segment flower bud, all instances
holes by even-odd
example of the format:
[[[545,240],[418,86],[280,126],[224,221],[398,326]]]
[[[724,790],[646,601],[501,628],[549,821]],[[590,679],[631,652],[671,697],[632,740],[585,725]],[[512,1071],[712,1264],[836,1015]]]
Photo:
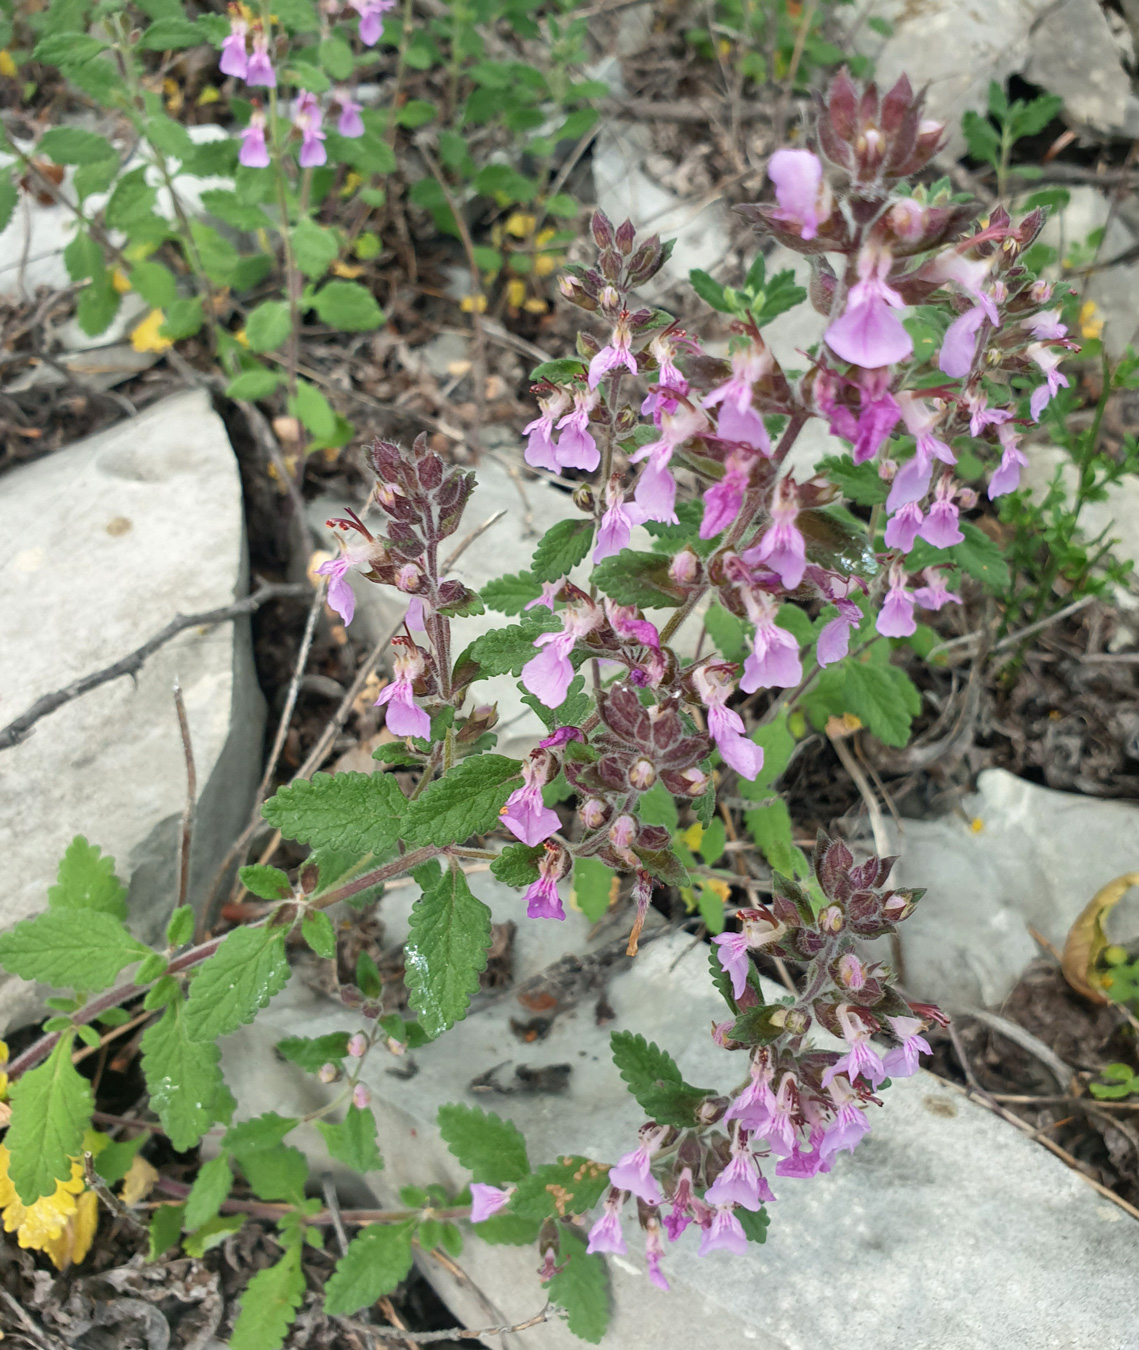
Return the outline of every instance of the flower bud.
[[[586,830],[594,830],[600,828],[605,822],[610,812],[610,808],[607,802],[600,798],[589,798],[584,801],[579,809],[579,815]]]
[[[656,780],[656,770],[651,761],[641,758],[632,765],[628,774],[630,785],[641,792],[650,788]]]
[[[628,256],[632,249],[636,233],[635,228],[630,220],[626,219],[617,229],[615,233],[615,244],[622,255]]]
[[[852,990],[859,990],[865,985],[866,979],[865,969],[857,957],[852,952],[846,952],[839,960],[837,964],[837,981],[845,987]]]
[[[331,1084],[339,1077],[339,1071],[336,1065],[330,1062],[322,1065],[318,1072],[317,1076],[319,1081],[324,1084]]]
[[[367,1048],[367,1041],[364,1035],[358,1032],[353,1035],[348,1041],[347,1050],[348,1055],[354,1058],[361,1058],[366,1052]]]
[[[692,548],[687,547],[675,556],[669,566],[669,578],[677,584],[686,586],[695,584],[699,576],[700,562],[698,556]]]
[[[842,931],[845,921],[842,909],[836,905],[832,905],[823,909],[818,916],[818,924],[821,931],[831,934],[836,934]]]
[[[371,1097],[369,1089],[362,1083],[357,1083],[354,1088],[352,1096],[353,1104],[360,1110],[366,1110],[370,1104]]]
[[[592,514],[595,507],[595,498],[592,488],[589,484],[582,484],[573,492],[573,502],[576,508],[586,514]]]
[[[406,563],[396,573],[395,582],[396,588],[405,593],[412,593],[418,589],[421,581],[422,575],[418,567],[411,563]]]
[[[630,847],[636,836],[636,820],[627,814],[622,814],[611,825],[608,832],[609,840],[616,848],[626,850]]]
[[[603,311],[619,310],[621,306],[621,298],[619,293],[613,285],[605,285],[598,298],[599,304]]]
[[[599,250],[611,249],[614,241],[614,234],[611,222],[602,210],[596,209],[590,221],[591,232],[595,243]]]

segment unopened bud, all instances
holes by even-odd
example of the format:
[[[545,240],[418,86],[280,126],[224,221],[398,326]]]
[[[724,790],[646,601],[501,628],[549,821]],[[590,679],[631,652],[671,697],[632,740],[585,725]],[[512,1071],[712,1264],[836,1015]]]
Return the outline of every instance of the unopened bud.
[[[634,840],[636,833],[636,820],[625,813],[616,819],[610,827],[608,834],[610,842],[619,849],[628,849]]]
[[[626,256],[631,252],[636,233],[635,228],[630,220],[626,219],[615,231],[615,242],[619,251]]]
[[[674,557],[669,567],[669,578],[678,585],[691,585],[695,583],[699,574],[700,563],[697,554],[690,548],[686,548]]]
[[[353,1104],[360,1110],[366,1110],[370,1104],[371,1097],[369,1089],[362,1083],[357,1083],[354,1088],[352,1096]]]
[[[604,823],[609,813],[610,808],[604,800],[599,798],[589,798],[580,807],[579,814],[585,829],[592,830],[600,828]]]
[[[368,1047],[367,1040],[363,1034],[358,1032],[353,1035],[348,1041],[347,1050],[348,1055],[354,1058],[361,1058],[365,1054]]]
[[[711,777],[698,768],[692,767],[682,771],[681,776],[686,782],[688,795],[692,797],[702,796],[712,782]]]
[[[595,507],[595,497],[590,484],[582,484],[573,492],[573,504],[581,511],[586,514],[592,514]]]
[[[809,1029],[811,1020],[808,1014],[800,1009],[788,1009],[784,1021],[784,1027],[787,1032],[796,1036],[802,1035]]]
[[[336,1065],[330,1062],[322,1065],[319,1070],[317,1076],[319,1081],[324,1084],[330,1084],[335,1081],[339,1075],[339,1071]]]
[[[613,285],[606,285],[602,289],[598,299],[600,305],[603,310],[619,310],[621,302],[620,294]]]
[[[630,769],[628,774],[630,785],[640,791],[644,791],[650,788],[656,780],[657,776],[655,766],[648,760],[643,758],[636,761]]]
[[[848,952],[841,957],[838,963],[838,981],[847,988],[853,990],[859,990],[865,985],[866,977],[863,965],[853,953]]]
[[[818,917],[818,923],[821,931],[832,934],[836,934],[842,931],[845,921],[842,909],[837,904],[823,908]]]
[[[604,212],[599,209],[592,214],[590,225],[594,241],[599,250],[604,250],[612,247],[614,236],[612,224]]]
[[[417,590],[420,584],[422,575],[418,567],[411,563],[402,566],[395,575],[395,586],[402,592],[411,593]]]

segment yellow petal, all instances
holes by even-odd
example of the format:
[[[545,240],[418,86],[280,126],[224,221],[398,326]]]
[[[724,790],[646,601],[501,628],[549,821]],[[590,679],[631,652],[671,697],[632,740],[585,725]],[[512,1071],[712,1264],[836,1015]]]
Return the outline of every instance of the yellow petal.
[[[0,50],[0,76],[10,77],[15,77],[18,72],[18,68],[10,53],[6,50]]]
[[[688,849],[692,851],[698,851],[703,837],[704,827],[702,823],[697,821],[680,835],[681,839]]]
[[[112,274],[112,283],[116,292],[123,294],[129,292],[131,285],[129,278],[121,269],[115,268]]]
[[[98,1225],[98,1201],[94,1191],[85,1191],[78,1199],[75,1211],[57,1238],[46,1241],[42,1248],[58,1270],[65,1270],[69,1265],[81,1263],[90,1250]]]
[[[552,254],[540,254],[535,258],[534,267],[535,274],[541,277],[547,276],[553,273],[557,268],[559,264],[558,258]]]
[[[331,270],[335,276],[349,279],[353,279],[362,275],[365,269],[361,266],[349,264],[341,261],[337,261],[332,266]]]
[[[520,212],[513,212],[505,223],[505,230],[512,235],[519,238],[525,238],[531,233],[536,223],[536,218],[531,214]]]
[[[250,345],[245,329],[243,327],[233,335],[235,340],[241,345],[248,349]]]
[[[120,1195],[123,1203],[129,1207],[138,1203],[150,1193],[158,1178],[158,1172],[145,1158],[136,1154],[123,1180]]]
[[[506,292],[508,305],[512,308],[516,309],[524,302],[526,289],[524,280],[518,279],[512,279],[507,283]]]
[[[5,1145],[0,1142],[0,1209],[6,1208],[11,1202],[17,1198],[14,1186],[10,1180],[8,1173],[10,1154]]]
[[[476,297],[469,295],[462,298],[460,307],[463,312],[471,313],[477,308],[479,313],[485,312],[487,308],[487,300],[486,296],[481,294]]]
[[[548,307],[546,301],[538,297],[531,297],[524,302],[522,309],[528,313],[541,314],[546,312]]]
[[[197,99],[197,106],[203,106],[215,103],[220,100],[220,92],[214,85],[207,85],[201,91]]]
[[[170,339],[159,336],[159,330],[165,321],[163,310],[155,309],[131,333],[131,344],[135,351],[161,353],[174,345]]]

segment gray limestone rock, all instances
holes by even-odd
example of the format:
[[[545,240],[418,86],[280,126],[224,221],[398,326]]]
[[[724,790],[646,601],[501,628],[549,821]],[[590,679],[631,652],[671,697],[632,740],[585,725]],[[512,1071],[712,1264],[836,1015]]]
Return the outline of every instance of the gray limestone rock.
[[[6,723],[47,693],[121,659],[175,616],[224,606],[243,593],[247,580],[243,503],[237,465],[221,421],[202,391],[173,396],[132,420],[7,474],[0,493],[0,721]],[[7,884],[0,902],[0,928],[41,911],[66,844],[78,833],[115,857],[119,875],[130,884],[129,909],[134,930],[146,940],[158,939],[175,901],[175,854],[187,783],[172,696],[173,680],[181,681],[189,718],[199,786],[191,894],[199,898],[248,811],[258,776],[264,709],[253,666],[247,620],[183,633],[152,656],[135,680],[124,678],[105,684],[38,723],[29,739],[0,754],[0,849],[5,857]],[[0,984],[0,1027],[25,1020],[42,1006],[32,988],[6,976]]]
[[[750,1344],[768,1350],[985,1350],[995,1345],[1074,1350],[1092,1326],[1097,1344],[1136,1350],[1139,1334],[1130,1311],[1139,1253],[1133,1222],[1052,1156],[987,1112],[924,1073],[890,1087],[868,1138],[852,1158],[842,1154],[831,1175],[806,1182],[776,1179],[768,1241],[740,1257],[697,1259],[691,1231],[665,1263],[673,1293],[664,1295],[649,1284],[629,1219],[630,1255],[611,1259],[615,1313],[605,1344],[628,1350],[693,1350]],[[355,1197],[390,1203],[401,1185],[437,1182],[459,1189],[469,1178],[442,1145],[434,1122],[439,1105],[453,1100],[480,1104],[516,1121],[536,1163],[573,1151],[609,1162],[630,1148],[642,1117],[609,1058],[609,1028],[596,1026],[591,998],[555,1023],[547,1039],[524,1045],[509,1028],[519,1006],[508,997],[473,1014],[438,1044],[414,1053],[418,1072],[406,1080],[389,1075],[390,1060],[367,1066],[385,1165]],[[711,1048],[708,1027],[724,1010],[707,977],[707,948],[678,933],[649,942],[608,988],[618,1027],[641,1031],[672,1051],[689,1081],[726,1089],[742,1075],[738,1063]],[[280,1037],[355,1028],[353,1017],[295,981],[255,1022],[225,1043],[225,1069],[244,1117],[270,1110],[291,1113],[318,1107],[327,1089],[275,1058],[271,1047]],[[543,1304],[533,1248],[490,1247],[470,1236],[459,1261],[473,1284],[458,1284],[433,1261],[424,1271],[465,1325],[510,1324],[534,1314]],[[537,934],[519,911],[519,895],[473,875],[472,888],[491,904],[495,917],[520,921],[516,978],[525,978],[562,950],[583,950],[584,923],[578,914]],[[499,1080],[508,1084],[512,1065],[572,1064],[566,1095],[497,1097],[470,1093],[470,1079],[505,1061]],[[513,1350],[565,1350],[581,1344],[556,1320],[505,1342]],[[316,1132],[301,1140],[317,1173],[329,1165]],[[405,908],[409,892],[391,892],[388,901]]]

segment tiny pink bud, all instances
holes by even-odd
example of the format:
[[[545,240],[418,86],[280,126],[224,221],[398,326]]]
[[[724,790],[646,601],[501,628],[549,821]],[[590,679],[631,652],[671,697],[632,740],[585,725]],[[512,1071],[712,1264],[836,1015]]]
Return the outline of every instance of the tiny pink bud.
[[[414,592],[419,586],[421,579],[421,572],[414,564],[408,563],[401,567],[396,575],[395,582],[397,588],[406,593]]]
[[[362,1083],[357,1083],[354,1088],[352,1096],[353,1104],[360,1110],[364,1110],[368,1108],[371,1098],[369,1089]]]
[[[636,822],[630,815],[621,815],[611,825],[608,834],[610,840],[617,848],[628,849],[634,840],[636,833]]]
[[[840,907],[834,905],[823,908],[818,917],[818,922],[821,930],[828,933],[836,934],[843,930],[844,922],[844,915]]]
[[[336,1065],[330,1062],[322,1065],[318,1072],[318,1078],[321,1083],[325,1084],[329,1084],[335,1081],[339,1075],[339,1071]]]
[[[348,1043],[347,1050],[348,1055],[354,1058],[362,1058],[367,1049],[367,1041],[365,1037],[362,1033],[358,1032],[351,1037]]]
[[[603,825],[609,809],[607,804],[604,800],[597,798],[590,798],[583,803],[579,813],[584,826],[591,830],[599,828]]]
[[[699,569],[699,559],[693,550],[686,548],[674,557],[669,568],[669,575],[671,580],[680,585],[690,585],[696,581]]]
[[[838,979],[847,988],[854,990],[860,989],[865,985],[866,977],[863,965],[854,954],[848,952],[841,957],[838,964]]]
[[[656,769],[650,761],[642,758],[636,761],[629,770],[629,783],[638,790],[644,791],[651,787],[656,780]]]

